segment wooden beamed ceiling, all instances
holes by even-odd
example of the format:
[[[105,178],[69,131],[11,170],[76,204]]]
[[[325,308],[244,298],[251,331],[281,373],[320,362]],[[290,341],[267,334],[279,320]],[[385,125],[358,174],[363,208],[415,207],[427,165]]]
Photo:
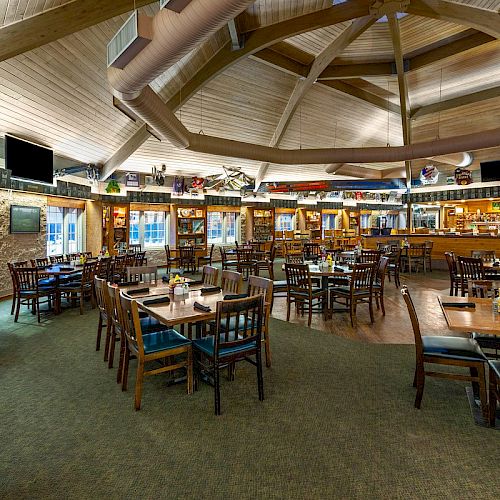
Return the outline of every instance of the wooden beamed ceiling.
[[[468,5],[437,0],[411,0],[407,10],[409,15],[399,21],[400,28],[399,49],[391,38],[390,23],[377,23],[327,63],[314,79],[314,85],[297,100],[293,95],[298,79],[308,79],[322,49],[335,41],[353,20],[369,15],[371,0],[353,0],[332,6],[330,0],[258,0],[235,21],[239,34],[245,37],[243,49],[232,51],[228,29],[222,30],[151,84],[173,110],[182,110],[182,122],[194,131],[204,128],[209,134],[267,145],[280,135],[284,138],[280,147],[335,147],[326,130],[332,135],[334,126],[337,147],[396,144],[401,140],[401,113],[411,120],[413,141],[468,132],[471,122],[480,131],[483,122],[475,115],[482,109],[500,110],[500,73],[493,66],[500,61],[498,0],[464,0]],[[165,158],[174,158],[179,170],[194,174],[223,163],[238,165],[257,175],[260,164],[175,151],[170,145],[159,143],[140,120],[135,123],[112,107],[112,100],[106,80],[105,44],[121,21],[112,22],[104,29],[87,27],[131,10],[131,2],[76,0],[53,2],[54,8],[37,13],[33,0],[18,0],[27,10],[37,15],[21,20],[19,13],[8,18],[17,21],[0,28],[0,60],[8,58],[0,67],[8,72],[0,77],[0,88],[6,97],[0,97],[0,113],[5,112],[9,129],[29,136],[30,102],[40,109],[33,137],[59,148],[58,152],[83,160],[100,158],[107,174],[119,169],[164,163]],[[54,94],[48,100],[55,115],[59,100],[64,107],[64,117],[49,128],[54,130],[44,135],[45,125],[51,119],[42,97],[51,87]],[[259,180],[295,175],[290,168],[261,165]],[[376,165],[359,171],[359,176],[377,178],[396,171],[389,165]],[[311,178],[319,178],[325,166],[309,166],[300,173],[310,172]],[[287,111],[287,102],[302,107],[302,120]],[[38,75],[45,80],[31,89],[23,84]],[[401,106],[400,97],[403,80],[409,95]],[[358,166],[348,166],[343,170],[351,176]],[[68,133],[59,142],[57,134],[63,134],[66,122]],[[70,141],[82,141],[78,147],[70,148]],[[136,0],[138,7],[152,2]],[[483,120],[485,128],[496,119]],[[201,107],[205,115],[202,122],[199,118]],[[77,65],[82,67],[82,75],[78,76]],[[251,86],[260,79],[264,85]],[[408,126],[406,141],[411,139]],[[332,102],[324,107],[324,99]],[[17,92],[16,84],[24,86]]]

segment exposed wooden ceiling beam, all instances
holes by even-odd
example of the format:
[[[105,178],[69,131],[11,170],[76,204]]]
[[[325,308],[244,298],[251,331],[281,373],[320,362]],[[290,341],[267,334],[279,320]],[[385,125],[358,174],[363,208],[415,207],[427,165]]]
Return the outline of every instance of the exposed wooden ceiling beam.
[[[441,0],[412,0],[406,11],[410,14],[433,18],[471,27],[488,34],[496,38],[500,38],[500,14],[497,12],[493,12],[467,5],[454,3]]]
[[[350,84],[348,81],[336,80],[327,80],[319,82],[322,84],[363,101],[385,111],[389,111],[400,116],[401,112],[400,107],[384,98],[360,88]]]
[[[393,46],[398,79],[398,85],[400,97],[400,105],[404,144],[407,145],[411,143],[410,102],[409,104],[408,88],[405,71],[399,23],[395,13],[388,13],[387,15]],[[411,163],[406,160],[405,166],[407,188],[411,188]]]
[[[49,43],[81,30],[130,11],[134,8],[131,0],[116,0],[104,2],[100,0],[74,0],[60,6],[52,8],[34,16],[13,23],[0,28],[0,61],[2,61]],[[140,7],[154,2],[150,0],[136,0],[136,7]]]
[[[309,71],[309,66],[305,65],[293,60],[290,58],[269,48],[266,48],[249,57],[266,63],[275,68],[289,73],[295,75],[306,77]]]
[[[388,62],[386,63],[369,63],[337,65],[330,65],[322,72],[318,79],[321,80],[329,80],[375,76],[392,76],[394,73],[394,68],[392,63]]]
[[[412,111],[411,116],[412,119],[419,118],[426,115],[449,110],[462,106],[477,103],[486,100],[500,97],[500,86],[491,88],[439,102],[418,108]]]
[[[479,32],[476,32],[466,37],[455,40],[441,46],[423,51],[420,54],[409,57],[409,71],[417,70],[428,65],[459,54],[493,41],[497,39],[487,34]]]
[[[318,77],[322,72],[331,62],[336,57],[349,45],[372,25],[376,19],[370,16],[367,16],[354,21],[323,50],[315,59],[306,78],[298,79],[292,93],[282,114],[268,146],[275,147],[279,145],[296,110],[302,101],[304,97],[316,81]],[[263,179],[268,168],[269,163],[262,163],[259,168],[255,185],[255,191],[259,186],[257,181]]]
[[[112,157],[107,160],[103,166],[100,177],[103,181],[109,178],[119,166],[121,166],[144,142],[152,136],[148,128],[147,124],[143,123],[139,129],[114,153]]]

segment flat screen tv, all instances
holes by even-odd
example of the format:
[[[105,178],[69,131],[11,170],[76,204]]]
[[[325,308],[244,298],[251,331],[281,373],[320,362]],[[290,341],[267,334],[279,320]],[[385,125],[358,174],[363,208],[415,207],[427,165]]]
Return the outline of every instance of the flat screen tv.
[[[6,168],[11,170],[12,177],[46,183],[53,184],[53,153],[52,149],[23,140],[10,135],[5,135],[5,164]]]
[[[480,162],[481,181],[484,182],[500,181],[500,161],[490,161],[486,162]]]
[[[11,205],[10,210],[10,234],[40,233],[40,208],[31,206],[23,206]]]

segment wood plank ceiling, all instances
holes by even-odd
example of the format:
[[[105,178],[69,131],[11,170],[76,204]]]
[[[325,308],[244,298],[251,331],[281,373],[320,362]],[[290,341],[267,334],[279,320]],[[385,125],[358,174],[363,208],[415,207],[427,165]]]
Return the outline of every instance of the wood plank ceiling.
[[[106,44],[128,15],[124,14],[1,62],[0,63],[0,133],[10,132],[53,147],[57,153],[83,163],[103,163],[141,127],[114,108],[106,76]],[[400,22],[402,52],[411,65],[406,74],[412,118],[412,141],[417,142],[500,127],[500,73],[500,42],[489,38],[479,40],[478,32],[466,26],[407,14]],[[345,49],[331,64],[354,73],[343,78],[325,81],[320,78],[307,93],[298,107],[283,136],[281,148],[386,146],[403,144],[400,117],[397,112],[399,93],[395,70],[381,70],[395,60],[388,23],[377,22]],[[314,58],[348,26],[348,21],[281,40],[267,52],[242,59],[210,80],[177,110],[177,115],[190,130],[232,139],[267,145],[274,133],[301,71],[306,73]],[[150,172],[153,165],[166,164],[170,175],[207,175],[220,172],[222,165],[241,167],[250,175],[257,175],[261,163],[182,151],[151,136],[119,169]],[[175,95],[229,40],[228,29],[223,29],[153,82],[152,86],[166,101]],[[258,0],[237,19],[241,33],[330,7],[330,0]],[[0,0],[0,25],[5,25],[62,5],[65,1]],[[315,180],[325,178],[324,165],[290,167],[270,164],[263,180]],[[430,51],[454,42],[467,44],[470,39],[472,48],[435,61]],[[500,0],[457,0],[453,2],[496,12],[500,9]],[[478,153],[477,159],[499,159],[499,150],[494,149]],[[456,107],[454,100],[468,94],[474,102]],[[159,6],[155,3],[140,9],[152,16]],[[384,74],[355,74],[367,66]],[[377,169],[392,168],[396,164],[371,164],[366,166]],[[420,168],[421,162],[414,162],[414,169]]]

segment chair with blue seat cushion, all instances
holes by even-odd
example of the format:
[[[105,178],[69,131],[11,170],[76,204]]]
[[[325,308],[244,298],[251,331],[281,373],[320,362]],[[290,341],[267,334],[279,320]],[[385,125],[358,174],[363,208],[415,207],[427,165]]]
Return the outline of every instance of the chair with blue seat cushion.
[[[136,301],[127,297],[122,290],[119,297],[121,309],[122,327],[124,331],[127,344],[124,358],[122,380],[122,389],[127,390],[129,361],[131,355],[135,355],[137,359],[137,365],[135,391],[135,410],[141,410],[142,386],[144,377],[177,370],[183,368],[187,369],[187,392],[191,395],[193,386],[192,379],[192,348],[191,341],[172,329],[157,331],[143,336],[137,303]],[[144,369],[146,364],[153,361],[161,361],[160,365],[156,364],[149,370]],[[182,360],[177,357],[185,355]]]
[[[261,347],[262,331],[264,320],[264,295],[259,294],[250,297],[233,300],[225,300],[217,302],[215,335],[193,340],[195,375],[195,388],[197,388],[202,370],[213,380],[215,413],[219,416],[221,412],[219,371],[227,366],[232,367],[238,362],[244,360],[254,365],[257,370],[258,393],[260,402],[264,399],[261,354]]]
[[[320,303],[320,309],[324,314],[326,319],[328,308],[327,300],[328,298],[328,290],[324,290],[313,285],[308,265],[304,264],[294,264],[286,262],[285,265],[285,272],[287,280],[287,321],[290,321],[290,312],[292,303],[295,304],[297,312],[303,312],[306,305],[308,306],[308,326],[311,326],[313,307],[313,302]]]
[[[370,318],[372,323],[374,322],[373,309],[373,299],[374,293],[373,288],[373,284],[378,264],[377,262],[364,263],[354,264],[348,285],[335,286],[330,289],[330,305],[333,310],[334,301],[340,303],[346,306],[350,313],[351,326],[354,326],[354,322],[356,318],[357,303],[367,303],[369,307]]]
[[[38,268],[34,267],[15,267],[14,265],[13,269],[16,286],[15,292],[17,296],[16,301],[16,308],[14,322],[18,321],[20,305],[31,305],[32,313],[37,315],[38,322],[40,322],[40,309],[41,299],[45,298],[50,309],[52,300],[56,300],[57,289],[52,285],[44,286],[40,284],[40,277]]]
[[[71,281],[61,284],[59,288],[61,292],[66,294],[69,301],[74,302],[79,298],[80,310],[80,314],[83,314],[83,309],[85,298],[90,298],[92,307],[95,308],[94,277],[96,273],[97,261],[89,261],[84,264],[81,278],[78,280]]]
[[[416,353],[416,364],[413,385],[417,390],[415,401],[415,407],[420,409],[426,376],[430,376],[463,381],[470,381],[479,393],[483,416],[488,419],[488,409],[486,387],[485,367],[486,359],[479,346],[475,340],[470,338],[447,336],[421,336],[419,324],[414,305],[407,287],[404,286],[401,291],[408,309],[414,333]],[[425,367],[425,364],[444,365],[469,368],[470,375],[458,373],[427,371]]]
[[[500,400],[500,360],[489,360],[489,422],[492,427],[495,427],[496,416],[497,410],[497,404]]]

